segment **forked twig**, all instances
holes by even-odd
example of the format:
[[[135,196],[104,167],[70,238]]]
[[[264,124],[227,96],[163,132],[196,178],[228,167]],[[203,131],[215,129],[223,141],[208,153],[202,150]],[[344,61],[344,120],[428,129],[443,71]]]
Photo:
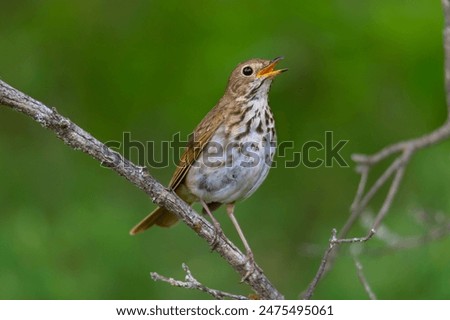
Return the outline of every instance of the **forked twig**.
[[[173,286],[182,288],[198,290],[206,293],[210,295],[214,298],[220,300],[227,298],[237,300],[246,300],[250,299],[244,296],[233,294],[218,290],[209,288],[198,281],[192,274],[188,266],[184,262],[182,265],[183,270],[186,272],[185,281],[175,280],[176,279],[165,277],[153,271],[150,275],[154,281],[162,281],[168,283]]]
[[[444,35],[445,69],[445,85],[447,101],[447,119],[444,124],[432,132],[417,138],[392,144],[371,155],[353,154],[352,159],[357,163],[357,171],[361,176],[355,196],[350,208],[350,215],[346,222],[337,236],[334,233],[322,258],[319,268],[304,297],[308,299],[312,297],[314,291],[320,280],[332,266],[335,259],[339,245],[345,243],[353,243],[355,239],[364,242],[370,239],[376,232],[391,207],[397,193],[405,172],[407,166],[412,156],[420,150],[449,139],[450,135],[450,0],[442,0],[445,20]],[[358,219],[359,219],[371,200],[389,180],[394,175],[391,183],[382,205],[377,214],[374,222],[365,237],[349,239],[345,239],[350,230]],[[393,155],[397,155],[388,168],[384,171],[370,188],[365,192],[367,186],[369,174],[372,168],[379,164],[382,161]]]

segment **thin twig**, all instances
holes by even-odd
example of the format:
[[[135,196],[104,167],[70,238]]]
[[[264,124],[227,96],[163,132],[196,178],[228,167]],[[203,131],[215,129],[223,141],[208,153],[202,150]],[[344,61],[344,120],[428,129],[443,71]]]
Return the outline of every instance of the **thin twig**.
[[[357,208],[359,203],[360,203],[361,199],[364,194],[365,188],[367,184],[367,181],[370,169],[367,165],[362,165],[358,167],[357,172],[361,175],[356,194],[354,199],[351,205],[351,210],[352,214],[356,212],[357,212]]]
[[[368,282],[367,279],[364,274],[362,265],[356,256],[355,255],[354,260],[355,265],[357,272],[358,278],[362,285],[363,285],[364,289],[368,295],[371,300],[376,300],[377,298],[371,287]]]
[[[401,158],[402,163],[399,167],[393,180],[390,188],[385,199],[381,208],[379,211],[371,230],[377,230],[385,216],[392,205],[394,198],[398,191],[399,186],[403,178],[405,170],[405,166],[406,166],[409,160],[411,155],[407,150]]]
[[[397,234],[392,231],[385,225],[381,225],[377,233],[377,238],[385,243],[386,246],[381,248],[369,248],[363,251],[368,255],[382,255],[394,252],[400,250],[415,248],[441,239],[450,236],[450,220],[444,216],[438,215],[431,216],[423,212],[421,215],[426,215],[425,219],[429,219],[427,224],[425,225],[426,231],[424,234],[409,236],[402,236]],[[366,214],[367,218],[363,220],[363,223],[373,225],[374,218]],[[424,221],[420,221],[422,225]]]
[[[396,143],[388,146],[382,149],[378,152],[374,154],[369,156],[360,154],[356,154],[352,155],[352,160],[359,164],[364,164],[373,166],[379,163],[383,160],[390,156],[408,149],[412,152],[425,148],[443,141],[450,137],[450,122],[446,121],[442,126],[431,132],[420,137],[413,139]]]
[[[168,283],[173,286],[182,288],[198,290],[206,293],[210,295],[214,298],[220,300],[227,298],[235,300],[248,300],[248,298],[244,296],[233,294],[218,290],[209,288],[198,281],[192,274],[188,266],[184,262],[182,265],[183,270],[186,272],[185,281],[175,280],[176,279],[166,277],[154,272],[150,274],[152,279],[155,281],[162,281]]]
[[[361,243],[365,242],[369,240],[376,234],[376,230],[373,228],[371,229],[370,229],[367,235],[363,237],[346,238],[340,239],[335,239],[334,242],[335,244],[352,243]]]
[[[408,236],[403,236],[397,235],[387,229],[386,225],[381,225],[376,233],[377,239],[381,240],[386,244],[382,247],[371,247],[369,248],[365,247],[361,248],[359,254],[367,256],[382,256],[394,253],[401,250],[410,249],[424,246],[450,236],[450,221],[448,220],[437,225],[429,227],[429,229],[423,234]],[[323,247],[318,244],[311,243],[309,244],[304,244],[301,248],[300,253],[305,256],[314,257],[323,256]],[[352,238],[351,240],[362,240],[367,238]],[[351,243],[363,242],[365,241],[348,241]],[[336,244],[340,243],[338,239],[336,239]],[[373,222],[369,224],[372,226]]]
[[[399,157],[386,169],[376,181],[366,194],[362,198],[360,202],[356,207],[359,212],[363,211],[364,209],[377,193],[385,184],[400,167],[404,166],[404,162],[403,162],[401,157]]]
[[[351,228],[367,206],[368,204],[382,187],[402,164],[402,160],[398,157],[381,175],[375,182],[365,195],[363,193],[357,197],[356,197],[351,206],[351,214],[344,225],[339,234],[339,238],[346,237]],[[361,172],[361,181],[358,187],[358,193],[361,187],[362,188],[361,184],[364,183],[364,188],[367,181],[370,168],[373,165],[368,165],[364,164],[365,170]]]
[[[325,251],[322,258],[321,263],[315,276],[310,284],[307,289],[306,292],[301,295],[303,299],[308,300],[311,298],[319,282],[327,270],[327,265],[329,264],[329,260],[333,258],[333,250],[341,244],[346,243],[360,243],[365,242],[371,239],[375,233],[375,229],[371,229],[369,233],[365,237],[344,239],[339,239],[336,237],[337,233],[336,229],[333,229],[331,236],[328,242],[328,247]]]
[[[333,229],[331,234],[331,238],[329,240],[328,247],[324,254],[322,258],[321,263],[313,279],[309,285],[305,293],[301,294],[301,298],[307,300],[311,299],[312,296],[318,284],[322,277],[328,262],[329,256],[333,249],[336,245],[336,236],[337,232],[336,229]]]

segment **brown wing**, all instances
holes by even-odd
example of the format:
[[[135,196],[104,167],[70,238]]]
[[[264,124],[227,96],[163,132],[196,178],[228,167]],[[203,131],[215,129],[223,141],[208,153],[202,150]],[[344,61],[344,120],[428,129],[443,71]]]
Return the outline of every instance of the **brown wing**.
[[[218,105],[209,112],[196,128],[190,138],[185,151],[184,152],[181,157],[180,162],[170,181],[169,186],[171,189],[175,190],[183,180],[192,165],[198,158],[205,147],[224,120],[224,113],[217,110],[221,110],[220,105],[222,101],[220,101]]]
[[[179,164],[170,182],[169,187],[174,190],[178,187],[183,180],[192,165],[199,156],[204,147],[210,140],[219,127],[223,123],[224,113],[217,112],[218,107],[215,107],[209,112],[195,130],[189,141],[186,149],[182,156]],[[178,219],[176,215],[170,212],[164,208],[160,207],[155,210],[135,226],[129,233],[133,235],[143,231],[149,228],[154,224],[165,227],[168,227],[176,223]]]

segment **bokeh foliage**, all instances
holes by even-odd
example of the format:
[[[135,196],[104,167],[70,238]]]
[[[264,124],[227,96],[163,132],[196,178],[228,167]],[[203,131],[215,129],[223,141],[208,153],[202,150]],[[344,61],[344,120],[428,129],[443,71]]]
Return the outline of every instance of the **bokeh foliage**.
[[[131,132],[133,140],[160,143],[178,132],[186,136],[221,96],[229,74],[237,63],[252,57],[271,58],[284,54],[282,65],[291,69],[275,81],[271,93],[271,104],[276,118],[279,140],[293,140],[298,151],[307,140],[323,140],[325,131],[333,131],[335,139],[350,140],[342,154],[352,167],[274,169],[258,192],[237,206],[237,215],[260,264],[277,287],[290,298],[296,298],[314,276],[321,255],[306,255],[302,249],[307,242],[325,246],[333,227],[342,227],[359,180],[350,159],[352,153],[372,153],[389,143],[423,134],[437,127],[446,117],[443,83],[442,14],[439,1],[415,0],[223,1],[56,1],[0,1],[0,78],[60,111],[102,141],[121,140],[122,132]],[[149,271],[182,278],[181,262],[186,262],[199,280],[215,288],[246,294],[249,289],[239,283],[239,277],[191,231],[181,224],[170,230],[157,228],[136,237],[129,237],[128,230],[154,207],[148,197],[121,178],[80,152],[73,151],[29,119],[6,108],[0,108],[0,299],[156,299],[205,298],[204,294],[174,288],[150,280]],[[449,238],[420,247],[387,254],[361,256],[367,277],[378,297],[386,299],[450,299]],[[385,223],[390,230],[401,236],[417,235],[428,231],[415,223],[411,214],[419,210],[450,215],[450,187],[449,146],[447,142],[416,155],[408,169],[398,197]],[[357,279],[352,259],[344,249],[334,269],[322,282],[314,297],[322,299],[363,299],[367,297]],[[217,213],[226,233],[239,244],[239,240],[222,209]],[[173,169],[150,169],[154,176],[167,184]],[[374,239],[368,247],[383,247],[383,242]],[[357,225],[352,235],[361,235],[364,229]],[[375,211],[380,203],[378,198],[371,206]]]

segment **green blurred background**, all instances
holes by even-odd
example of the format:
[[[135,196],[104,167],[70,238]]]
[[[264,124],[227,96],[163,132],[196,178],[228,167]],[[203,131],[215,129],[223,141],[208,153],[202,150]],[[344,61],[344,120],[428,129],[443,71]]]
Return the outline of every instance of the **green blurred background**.
[[[342,153],[351,168],[275,168],[254,196],[237,206],[237,215],[259,263],[278,289],[289,298],[297,298],[314,276],[331,230],[343,226],[358,182],[350,157],[351,153],[373,153],[390,143],[424,134],[439,126],[447,118],[443,86],[442,13],[439,1],[417,0],[215,1],[1,1],[0,20],[0,78],[10,84],[59,111],[102,141],[121,140],[122,132],[131,132],[132,139],[144,142],[170,140],[174,133],[188,134],[222,95],[229,73],[240,62],[252,57],[271,58],[284,54],[282,65],[290,70],[275,81],[271,91],[271,105],[276,118],[279,141],[293,140],[298,151],[307,140],[324,140],[324,131],[333,131],[335,140],[349,139]],[[211,287],[242,294],[250,293],[249,288],[239,282],[239,276],[182,223],[170,230],[157,228],[136,237],[128,236],[129,229],[155,207],[145,194],[83,153],[73,151],[33,121],[4,107],[0,107],[0,299],[204,299],[206,295],[153,282],[148,275],[152,271],[183,279],[182,262],[186,262],[199,280]],[[394,252],[386,250],[384,241],[372,240],[367,247],[382,250],[361,256],[367,278],[380,299],[450,299],[450,238],[416,248]],[[449,143],[420,152],[408,167],[405,181],[385,223],[391,232],[403,237],[427,233],[428,228],[415,222],[413,214],[418,211],[450,213],[450,192]],[[334,268],[318,287],[314,299],[367,299],[348,250],[343,250]],[[241,245],[222,208],[217,215],[227,235]],[[149,169],[155,177],[166,185],[174,169]],[[302,247],[311,243],[320,246],[316,254],[306,254]],[[364,235],[364,228],[357,224],[350,235]],[[379,206],[379,197],[370,206],[375,211]],[[139,160],[133,152],[130,159]]]

